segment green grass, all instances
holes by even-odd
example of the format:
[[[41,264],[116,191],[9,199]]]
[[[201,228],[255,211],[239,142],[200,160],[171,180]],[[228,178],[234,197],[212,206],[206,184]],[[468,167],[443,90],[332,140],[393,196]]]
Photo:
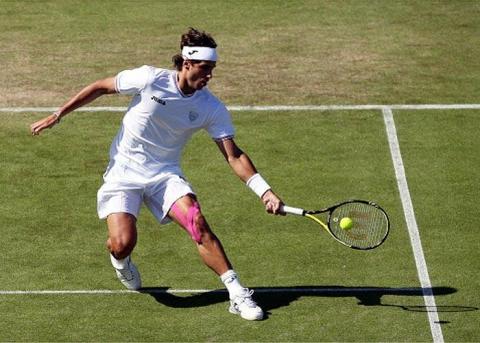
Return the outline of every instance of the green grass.
[[[393,230],[388,244],[374,252],[365,253],[352,251],[336,243],[309,223],[298,218],[265,216],[259,201],[231,172],[206,134],[197,135],[187,148],[184,168],[190,180],[195,186],[207,217],[224,244],[244,282],[252,287],[419,287],[402,217],[380,115],[376,113],[328,112],[317,116],[310,113],[251,113],[235,116],[239,143],[258,163],[259,168],[285,199],[300,206],[319,206],[351,196],[374,199],[386,206],[392,216]],[[2,313],[11,313],[0,329],[2,340],[201,340],[283,341],[354,340],[356,335],[342,330],[343,323],[332,319],[341,314],[343,320],[363,327],[362,338],[366,340],[428,339],[426,316],[383,304],[409,304],[412,296],[407,294],[366,296],[362,295],[311,294],[258,293],[257,299],[269,313],[269,319],[260,323],[246,323],[226,311],[227,304],[225,296],[194,296],[186,299],[175,297],[156,299],[149,295],[109,296],[13,296],[2,299]],[[2,244],[7,252],[4,274],[12,276],[2,282],[3,289],[122,289],[113,275],[104,246],[105,228],[95,217],[95,194],[106,159],[109,141],[121,118],[118,114],[95,113],[73,115],[45,135],[35,138],[28,135],[25,125],[34,119],[31,115],[2,116],[3,135],[14,145],[28,148],[7,150],[2,176],[6,197],[1,208],[4,225],[8,225]],[[140,240],[134,255],[142,271],[145,287],[199,288],[215,289],[222,286],[217,278],[201,263],[189,238],[173,225],[160,228],[145,209],[140,221]],[[386,333],[374,329],[374,325],[384,325],[388,321],[402,321],[402,330]],[[383,261],[406,259],[402,266],[394,269]],[[299,149],[293,149],[291,143],[281,138],[294,133]],[[14,323],[32,322],[32,329],[19,331]],[[125,327],[118,330],[100,330],[101,327],[117,327],[116,321],[124,322]],[[329,133],[330,140],[311,139]],[[289,125],[294,119],[300,123],[292,129]],[[339,133],[341,129],[352,133],[347,137]],[[360,172],[351,177],[353,165]],[[414,298],[421,305],[421,297],[417,294]],[[373,306],[359,304],[373,301]]]
[[[479,257],[477,241],[478,235],[475,217],[478,212],[478,179],[476,171],[480,168],[480,159],[477,152],[480,147],[480,139],[476,133],[480,120],[478,111],[446,111],[420,112],[400,112],[397,117],[399,135],[416,213],[431,278],[438,285],[449,285],[459,290],[448,298],[438,297],[437,302],[440,313],[440,319],[449,322],[445,328],[445,339],[451,341],[477,341],[480,337],[478,330],[479,313],[471,310],[480,307],[477,290],[480,286],[480,280],[474,260]]]
[[[219,44],[220,61],[211,88],[229,104],[423,103],[475,103],[479,90],[480,67],[479,63],[480,48],[478,44],[480,5],[475,1],[341,1],[249,1],[233,2],[219,1],[185,2],[163,1],[100,1],[84,1],[4,1],[0,3],[0,58],[3,72],[0,76],[0,106],[58,106],[82,86],[96,79],[114,75],[121,70],[147,64],[167,67],[171,65],[171,57],[178,52],[180,35],[190,26],[197,26],[213,33]],[[111,99],[100,102],[106,104],[118,104],[121,100]]]
[[[294,217],[272,217],[264,214],[258,199],[236,179],[206,134],[196,135],[185,153],[184,168],[191,182],[195,185],[207,217],[224,244],[244,282],[252,287],[332,288],[345,287],[420,288],[399,200],[380,112],[334,112],[262,113],[248,112],[234,116],[239,142],[286,201],[301,206],[318,206],[354,196],[374,199],[386,207],[392,219],[392,233],[385,245],[372,252],[355,252],[335,243],[308,222]],[[430,333],[420,290],[415,293],[379,292],[375,294],[295,293],[257,293],[258,302],[269,312],[266,322],[247,323],[227,313],[226,295],[157,296],[143,295],[3,296],[0,310],[10,315],[0,326],[1,340],[110,341],[192,341],[324,341],[341,340],[390,341],[429,341]],[[25,148],[5,150],[7,164],[1,174],[6,197],[1,207],[4,231],[2,243],[5,254],[4,275],[12,276],[2,281],[2,289],[122,289],[112,273],[104,247],[105,227],[95,216],[95,195],[105,163],[109,142],[120,120],[120,115],[104,113],[77,113],[41,137],[30,137],[25,126],[34,119],[31,115],[2,115],[2,139],[9,139],[11,146]],[[140,267],[146,287],[196,288],[221,289],[219,281],[200,261],[188,236],[172,224],[161,228],[144,208],[140,222],[140,240],[134,255]],[[460,275],[453,278],[445,274],[444,262],[429,259],[439,254],[452,263],[454,257],[464,262],[476,251],[468,243],[463,254],[444,255],[446,241],[437,243],[426,235],[425,247],[442,320],[454,323],[466,321],[466,326],[444,325],[446,338],[474,341],[478,335],[475,324],[478,304],[474,295],[475,286]],[[435,125],[439,118],[451,123],[459,122],[457,115],[442,113],[427,124]],[[409,117],[401,111],[399,130],[400,138]],[[436,136],[427,135],[422,141],[424,146],[435,145]],[[419,220],[422,235],[429,224],[422,221],[424,211],[419,207]],[[409,156],[418,156],[409,151],[406,141],[406,167],[409,172]],[[281,138],[289,135],[296,137],[295,146]],[[26,330],[17,330],[21,322],[30,323]],[[345,330],[345,323],[354,323],[355,330]],[[456,140],[462,127],[450,132]],[[425,213],[437,213],[435,208],[428,208]],[[119,330],[105,329],[118,326],[123,323]],[[212,188],[223,192],[214,195]]]
[[[253,112],[233,113],[238,142],[285,201],[294,206],[318,207],[348,198],[367,198],[381,203],[392,219],[392,232],[385,245],[371,252],[352,251],[338,244],[308,221],[295,217],[274,217],[265,214],[258,198],[235,177],[205,132],[194,137],[185,152],[183,168],[198,194],[207,219],[221,239],[244,284],[259,290],[255,297],[268,314],[266,321],[250,323],[228,313],[225,293],[151,296],[147,294],[85,295],[0,295],[0,341],[431,341],[431,334],[393,169],[381,111]],[[478,2],[292,1],[193,2],[141,1],[1,1],[0,6],[0,106],[59,106],[88,82],[146,63],[168,68],[171,56],[177,52],[179,36],[189,26],[197,26],[215,34],[221,58],[211,88],[226,104],[255,104],[478,103],[480,80],[478,33],[480,8]],[[27,126],[44,115],[37,113],[1,113],[0,224],[0,290],[122,289],[111,268],[105,247],[106,227],[96,216],[96,195],[108,158],[108,147],[119,126],[122,113],[77,113],[67,116],[60,125],[38,137],[31,137]],[[479,127],[478,110],[420,111],[393,111],[408,181],[445,341],[480,341],[479,320],[476,224],[480,141],[475,129]],[[182,289],[222,289],[219,279],[202,264],[189,237],[174,225],[159,226],[147,209],[141,209],[139,242],[134,254],[146,286]],[[93,105],[127,105],[128,97],[110,96],[101,99]],[[319,292],[261,292],[286,287],[324,289]],[[327,289],[358,288],[358,292],[336,293]],[[362,292],[362,287],[386,288],[372,293]]]

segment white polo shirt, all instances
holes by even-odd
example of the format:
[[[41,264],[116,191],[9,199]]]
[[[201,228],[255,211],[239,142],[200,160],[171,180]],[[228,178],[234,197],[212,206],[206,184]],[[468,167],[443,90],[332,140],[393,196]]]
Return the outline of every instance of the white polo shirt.
[[[220,101],[205,87],[188,97],[182,94],[177,84],[176,71],[157,68],[149,66],[143,66],[137,69],[121,71],[116,77],[116,90],[120,93],[134,96],[125,115],[120,129],[111,146],[110,153],[110,160],[128,164],[130,168],[152,175],[166,169],[180,170],[180,159],[183,148],[193,133],[204,128],[214,140],[234,136],[234,130],[230,115],[224,104]]]

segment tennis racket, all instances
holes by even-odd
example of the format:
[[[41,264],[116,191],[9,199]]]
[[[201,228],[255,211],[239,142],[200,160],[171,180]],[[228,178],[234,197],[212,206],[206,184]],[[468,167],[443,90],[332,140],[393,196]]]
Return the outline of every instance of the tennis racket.
[[[311,211],[288,206],[282,206],[281,211],[285,213],[307,217],[317,223],[331,235],[336,240],[344,245],[354,249],[367,250],[375,248],[381,245],[386,239],[389,233],[390,226],[390,222],[387,214],[380,206],[373,202],[362,200],[348,200],[323,209]],[[344,218],[351,218],[353,226],[347,229],[343,229],[340,225],[340,221]],[[327,219],[326,223],[320,219],[320,214],[327,214]]]

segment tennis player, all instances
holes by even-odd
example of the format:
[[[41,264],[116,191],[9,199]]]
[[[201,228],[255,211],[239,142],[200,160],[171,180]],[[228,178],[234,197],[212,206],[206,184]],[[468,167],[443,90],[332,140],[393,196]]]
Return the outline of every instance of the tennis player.
[[[269,213],[278,214],[282,202],[258,172],[246,153],[237,146],[234,140],[235,132],[228,109],[206,87],[212,76],[217,60],[216,42],[209,34],[190,28],[181,38],[181,53],[172,58],[176,70],[169,70],[146,66],[122,71],[115,76],[93,82],[73,97],[54,113],[31,125],[32,134],[37,135],[59,123],[65,115],[105,94],[121,93],[133,97],[110,149],[110,160],[104,176],[104,183],[98,191],[98,214],[101,219],[106,219],[109,233],[107,243],[112,264],[120,281],[129,289],[136,290],[141,288],[141,277],[130,256],[137,242],[137,230],[136,223],[142,202],[146,205],[160,223],[176,222],[191,236],[204,263],[218,275],[228,290],[230,299],[229,311],[248,320],[259,320],[263,318],[263,311],[252,298],[253,292],[241,284],[220,242],[206,221],[192,186],[185,178],[180,167],[180,157],[187,140],[198,130],[205,129],[214,141],[234,172],[254,192],[259,196]]]

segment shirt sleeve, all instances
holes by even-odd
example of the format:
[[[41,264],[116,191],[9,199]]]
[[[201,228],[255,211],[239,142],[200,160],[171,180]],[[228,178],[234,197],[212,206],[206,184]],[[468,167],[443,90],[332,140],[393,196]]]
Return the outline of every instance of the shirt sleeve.
[[[122,94],[133,95],[138,93],[142,91],[148,83],[152,76],[154,68],[146,65],[135,69],[121,71],[121,72],[117,74],[115,81],[115,86],[118,93]]]
[[[229,112],[225,106],[221,102],[213,114],[211,119],[210,124],[207,128],[209,135],[215,140],[221,140],[227,138],[233,138],[235,134],[235,130],[233,126],[231,116]]]

